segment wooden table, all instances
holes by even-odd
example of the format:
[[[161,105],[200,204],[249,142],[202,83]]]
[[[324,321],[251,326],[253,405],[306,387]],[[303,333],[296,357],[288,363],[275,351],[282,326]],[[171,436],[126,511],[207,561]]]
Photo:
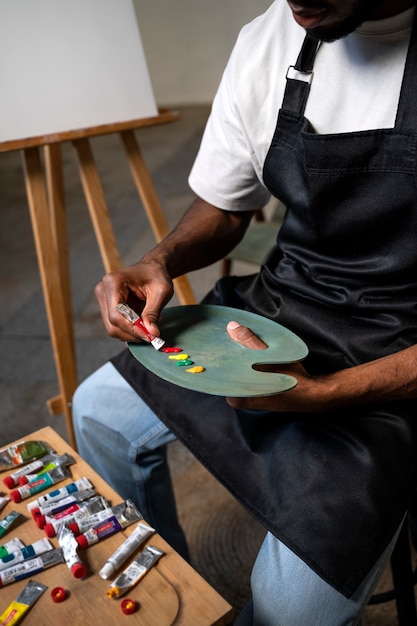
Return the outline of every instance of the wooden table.
[[[125,623],[146,626],[206,626],[210,625],[223,626],[231,623],[233,615],[232,607],[184,560],[157,534],[152,535],[141,547],[152,543],[166,553],[137,586],[120,599],[110,599],[105,595],[110,582],[100,579],[98,572],[109,557],[136,526],[136,522],[124,531],[117,533],[79,553],[89,573],[83,580],[73,578],[65,563],[59,564],[30,577],[47,585],[48,589],[32,608],[25,622],[39,626],[65,625],[90,626],[96,622],[103,626]],[[76,463],[70,467],[72,478],[58,484],[56,488],[84,476],[90,479],[98,493],[106,497],[113,506],[123,499],[51,428],[47,427],[30,434],[21,440],[41,440],[46,442],[58,453],[68,452],[75,457]],[[32,497],[17,504],[9,502],[0,514],[2,520],[12,509],[21,512],[25,517],[22,523],[16,524],[0,539],[0,545],[17,536],[27,545],[45,536],[44,531],[38,529],[27,510],[27,504],[36,498]],[[0,590],[0,615],[20,593],[30,578],[7,585]],[[134,599],[141,604],[139,610],[130,616],[122,615],[121,600],[126,597]],[[53,603],[50,593],[55,586],[60,586],[67,590],[68,596],[62,603]],[[0,491],[9,492],[1,480]],[[0,472],[1,479],[11,472]],[[57,539],[52,539],[53,546],[58,547]]]

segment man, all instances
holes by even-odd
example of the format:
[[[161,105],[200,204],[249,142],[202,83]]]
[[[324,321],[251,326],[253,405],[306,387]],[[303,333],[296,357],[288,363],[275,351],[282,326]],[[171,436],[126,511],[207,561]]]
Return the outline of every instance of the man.
[[[140,312],[148,330],[157,336],[159,314],[172,296],[172,278],[221,259],[242,237],[254,210],[264,205],[271,191],[288,209],[276,243],[256,276],[223,279],[205,301],[251,310],[283,324],[301,336],[310,348],[306,362],[277,369],[297,377],[298,386],[284,393],[261,398],[219,398],[178,389],[148,374],[126,351],[98,371],[78,389],[74,399],[75,424],[80,453],[123,494],[134,496],[145,516],[184,555],[187,550],[176,517],[163,446],[176,434],[269,530],[256,561],[251,578],[253,601],[236,621],[240,624],[299,626],[357,624],[374,585],[391,552],[398,531],[415,492],[417,427],[415,416],[417,388],[416,270],[417,266],[416,129],[417,31],[413,24],[414,0],[303,0],[299,4],[276,0],[267,12],[243,29],[226,68],[189,182],[198,197],[174,231],[136,265],[106,276],[95,290],[108,334],[122,340],[147,339],[115,310],[118,303],[128,301]],[[234,319],[227,329],[231,337],[249,348],[264,346]]]

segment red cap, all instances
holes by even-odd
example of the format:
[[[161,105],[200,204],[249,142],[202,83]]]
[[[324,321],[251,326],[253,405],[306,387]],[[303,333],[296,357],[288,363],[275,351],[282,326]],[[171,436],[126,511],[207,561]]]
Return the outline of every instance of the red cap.
[[[88,541],[85,536],[81,534],[76,537],[76,540],[80,548],[83,549],[87,548],[89,544],[88,545]]]
[[[56,535],[56,531],[52,523],[48,523],[44,526],[44,530],[47,536],[47,537],[51,538],[55,536]]]
[[[42,514],[39,507],[35,507],[30,510],[32,516],[36,521],[36,517]]]
[[[46,523],[46,517],[39,512],[38,514],[34,516],[34,519],[36,524],[39,529],[43,529],[45,527]]]
[[[71,572],[74,577],[78,579],[79,578],[83,578],[86,574],[86,569],[84,565],[82,563],[78,562],[79,563],[74,563],[71,567]]]
[[[25,476],[23,476],[18,479],[18,483],[21,487],[22,486],[28,483],[29,481],[27,477]]]
[[[59,603],[65,600],[67,596],[66,590],[62,587],[56,587],[51,590],[51,597],[54,603]]]
[[[12,502],[19,503],[22,499],[22,497],[19,491],[17,490],[15,490],[10,492],[10,498],[14,501]]]
[[[123,613],[123,614],[127,615],[132,614],[138,609],[138,603],[134,600],[129,598],[125,598],[121,603],[121,609]]]
[[[80,534],[80,530],[78,525],[76,522],[72,522],[66,526],[75,534],[73,535],[78,535]]]
[[[3,481],[5,485],[8,489],[12,489],[16,484],[12,476],[5,476],[7,477],[3,478]]]

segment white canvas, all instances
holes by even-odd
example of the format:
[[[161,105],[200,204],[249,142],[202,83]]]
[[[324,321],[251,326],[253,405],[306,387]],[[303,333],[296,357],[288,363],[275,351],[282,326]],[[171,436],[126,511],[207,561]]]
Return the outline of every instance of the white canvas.
[[[0,0],[0,142],[24,139],[154,116],[157,110],[138,25],[131,0]]]

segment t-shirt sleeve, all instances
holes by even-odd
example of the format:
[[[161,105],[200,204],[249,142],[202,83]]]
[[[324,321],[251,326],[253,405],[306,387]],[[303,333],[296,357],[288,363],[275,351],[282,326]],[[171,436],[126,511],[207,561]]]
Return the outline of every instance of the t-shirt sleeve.
[[[189,177],[189,185],[196,194],[208,202],[224,210],[253,210],[261,208],[268,202],[270,194],[257,174],[254,165],[254,151],[250,144],[237,100],[240,91],[234,83],[240,79],[235,66],[235,60],[232,54],[213,102],[212,110],[205,129],[199,151]]]

